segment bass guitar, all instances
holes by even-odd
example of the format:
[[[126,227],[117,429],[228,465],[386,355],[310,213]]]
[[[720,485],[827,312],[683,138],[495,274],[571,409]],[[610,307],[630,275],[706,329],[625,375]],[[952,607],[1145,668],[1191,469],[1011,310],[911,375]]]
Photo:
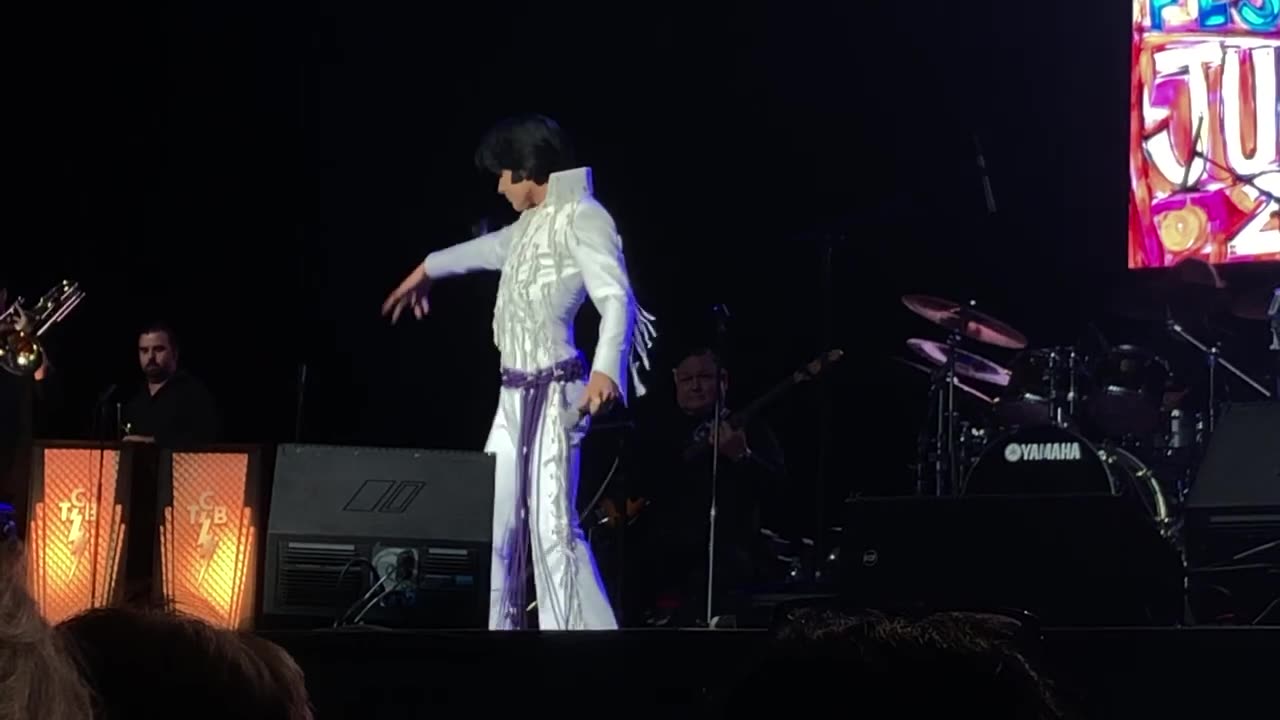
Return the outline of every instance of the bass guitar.
[[[815,378],[844,356],[841,349],[833,349],[818,355],[815,359],[801,367],[736,413],[723,413],[731,429],[738,430],[746,426],[761,412],[795,386]],[[650,503],[649,499],[642,497],[630,497],[625,504],[625,509],[621,508],[610,498],[604,496],[585,514],[595,525],[612,529],[625,520],[627,525],[632,525]],[[695,428],[692,441],[683,454],[685,461],[696,460],[699,455],[708,449],[712,426],[709,420]]]
[[[737,431],[747,426],[761,412],[797,385],[813,379],[843,357],[843,350],[833,349],[818,355],[815,359],[801,367],[740,410],[733,413],[723,412],[722,417],[731,429]],[[694,429],[692,441],[684,453],[684,460],[693,461],[708,448],[712,432],[712,424],[710,420],[700,424]]]

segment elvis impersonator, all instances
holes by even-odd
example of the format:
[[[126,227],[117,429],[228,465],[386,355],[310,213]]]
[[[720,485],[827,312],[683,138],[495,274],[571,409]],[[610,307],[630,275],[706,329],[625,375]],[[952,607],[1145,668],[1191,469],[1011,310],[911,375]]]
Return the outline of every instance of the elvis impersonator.
[[[625,396],[629,369],[638,395],[644,392],[635,364],[648,365],[647,351],[653,338],[652,316],[637,308],[626,268],[621,241],[609,212],[593,197],[590,167],[574,167],[567,137],[550,118],[532,115],[503,120],[486,134],[476,153],[476,164],[498,176],[497,189],[520,214],[515,222],[498,230],[428,255],[387,298],[381,311],[394,322],[409,308],[419,320],[428,313],[427,289],[434,280],[481,270],[501,271],[493,320],[494,339],[501,356],[501,385],[497,408],[485,449],[496,458],[489,629],[523,629],[526,607],[527,562],[532,561],[539,627],[544,630],[613,629],[618,626],[578,520],[576,508],[580,445],[591,418]],[[574,345],[573,322],[587,294],[601,315],[598,342],[590,368]]]

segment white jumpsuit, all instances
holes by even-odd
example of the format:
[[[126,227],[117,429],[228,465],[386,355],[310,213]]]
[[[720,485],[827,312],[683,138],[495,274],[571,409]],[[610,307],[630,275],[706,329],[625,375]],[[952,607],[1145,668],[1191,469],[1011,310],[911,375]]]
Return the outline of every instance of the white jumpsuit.
[[[480,270],[502,270],[494,313],[494,337],[501,356],[503,385],[485,450],[496,457],[489,629],[524,628],[526,560],[530,545],[541,630],[613,629],[618,626],[576,515],[576,498],[580,444],[588,423],[574,412],[584,393],[588,372],[600,372],[612,378],[626,398],[630,352],[634,349],[646,365],[652,317],[637,309],[626,269],[621,240],[610,215],[593,197],[589,167],[551,174],[545,202],[522,213],[514,223],[497,231],[429,255],[424,262],[429,276],[436,279]],[[573,321],[588,294],[601,316],[598,344],[589,368],[573,344]]]

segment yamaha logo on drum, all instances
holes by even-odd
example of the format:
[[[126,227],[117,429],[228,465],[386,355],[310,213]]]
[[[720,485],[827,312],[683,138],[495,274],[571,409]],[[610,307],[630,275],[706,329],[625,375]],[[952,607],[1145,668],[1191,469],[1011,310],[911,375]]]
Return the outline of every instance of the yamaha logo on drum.
[[[1009,443],[1004,450],[1004,456],[1007,462],[1036,461],[1075,461],[1083,459],[1080,442],[1043,442],[1041,443]]]

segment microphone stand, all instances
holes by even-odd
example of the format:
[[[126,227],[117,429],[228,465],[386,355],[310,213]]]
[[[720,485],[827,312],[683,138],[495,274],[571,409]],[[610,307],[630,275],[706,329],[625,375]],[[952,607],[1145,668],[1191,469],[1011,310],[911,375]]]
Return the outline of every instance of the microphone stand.
[[[818,449],[816,462],[815,493],[814,558],[826,558],[827,523],[825,513],[827,486],[827,470],[829,462],[832,406],[831,393],[820,393],[819,404]],[[822,349],[827,350],[833,346],[832,319],[834,303],[833,272],[834,239],[828,235],[822,250],[821,274],[820,281],[823,304]],[[815,566],[810,581],[815,582],[822,579],[820,567]]]
[[[295,413],[293,433],[293,438],[295,443],[300,443],[302,434],[303,422],[304,405],[308,366],[305,361],[298,365],[298,373],[296,386],[295,405]]]
[[[121,441],[120,404],[115,402],[116,419],[114,436],[108,436],[110,425],[106,414],[112,409],[108,403],[118,391],[117,384],[112,384],[98,398],[94,405],[89,432],[91,450],[89,475],[91,483],[96,481],[96,492],[93,500],[99,508],[106,507],[102,496],[103,486],[102,479],[105,468],[105,455],[109,444]],[[124,538],[123,557],[119,558],[125,567],[123,595],[126,599],[131,599],[133,592],[131,572],[134,568],[128,561],[129,552],[137,552],[129,541],[128,532]],[[94,545],[90,550],[96,558],[98,552],[97,539],[98,533],[94,531]],[[92,581],[96,587],[97,579],[97,565],[93,563],[91,575]],[[96,478],[94,474],[93,455],[96,451]],[[132,478],[130,478],[130,492],[132,493]]]
[[[716,534],[717,524],[720,427],[722,423],[724,400],[722,388],[723,366],[723,354],[726,347],[728,308],[722,304],[712,308],[716,318],[715,350],[713,354],[714,370],[714,399],[711,432],[711,442],[710,497],[708,517],[709,523],[709,534],[707,554],[707,577],[705,615],[707,626],[711,626],[713,620]]]

